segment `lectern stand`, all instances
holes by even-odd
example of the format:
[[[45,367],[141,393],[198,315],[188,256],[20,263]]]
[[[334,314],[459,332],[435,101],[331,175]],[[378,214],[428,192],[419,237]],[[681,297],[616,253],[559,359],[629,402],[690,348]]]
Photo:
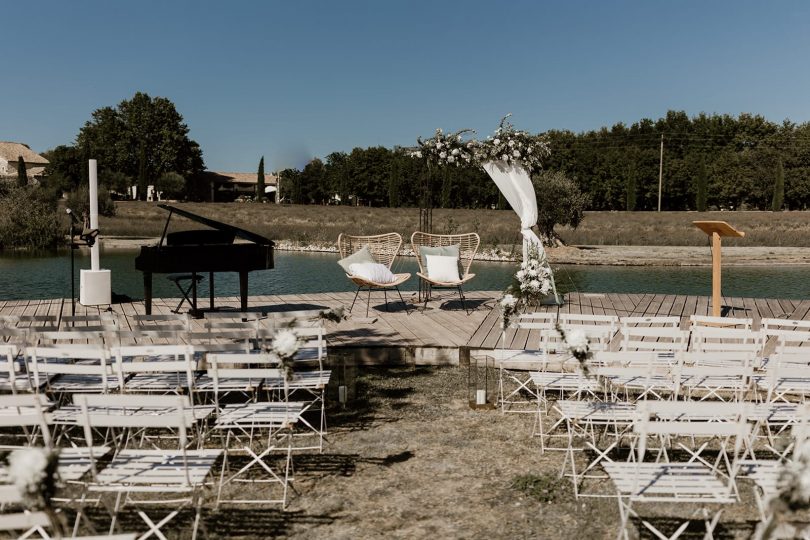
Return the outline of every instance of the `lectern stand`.
[[[712,260],[712,315],[719,318],[721,315],[720,297],[721,293],[721,237],[744,237],[745,233],[735,229],[726,222],[722,221],[694,221],[693,224],[704,232],[711,238]]]

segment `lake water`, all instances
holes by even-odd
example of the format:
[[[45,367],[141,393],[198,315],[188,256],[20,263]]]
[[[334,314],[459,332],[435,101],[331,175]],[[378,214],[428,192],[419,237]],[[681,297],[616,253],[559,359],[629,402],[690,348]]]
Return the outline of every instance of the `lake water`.
[[[635,267],[554,265],[557,286],[560,291],[710,295],[711,271],[709,267]],[[250,273],[250,295],[325,292],[355,290],[337,265],[338,254],[275,251],[275,269]],[[0,300],[70,297],[70,261],[68,251],[57,255],[6,255],[0,258]],[[796,266],[770,266],[766,267],[726,267],[723,271],[723,294],[729,296],[762,297],[799,299],[810,298],[810,267]],[[134,259],[138,252],[117,250],[102,253],[101,266],[112,271],[113,292],[135,298],[143,298],[142,274],[134,269]],[[472,290],[502,290],[509,285],[516,264],[476,261],[472,269],[478,276],[465,287]],[[217,274],[216,293],[220,296],[238,296],[238,278],[235,273]],[[178,291],[163,275],[157,274],[153,278],[154,297],[177,297]],[[402,257],[396,260],[394,271],[416,273],[416,259]],[[80,268],[90,268],[90,256],[76,252],[76,295],[79,293],[78,277]],[[418,281],[413,277],[402,290],[415,290]],[[198,293],[203,299],[207,294],[207,285],[203,284]]]

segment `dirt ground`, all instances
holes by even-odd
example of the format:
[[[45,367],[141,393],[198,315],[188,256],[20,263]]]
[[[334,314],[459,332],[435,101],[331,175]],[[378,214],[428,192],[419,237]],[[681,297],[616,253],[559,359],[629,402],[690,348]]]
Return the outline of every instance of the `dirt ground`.
[[[529,538],[616,538],[619,511],[613,498],[574,498],[569,479],[558,479],[564,454],[552,451],[541,454],[538,439],[531,437],[533,414],[502,414],[499,410],[474,411],[467,404],[467,368],[404,367],[400,368],[362,368],[347,408],[330,410],[328,443],[323,454],[296,455],[295,485],[298,494],[293,496],[287,510],[221,510],[205,519],[210,536],[221,538],[323,538],[346,539],[369,538],[475,538],[498,539]],[[757,517],[750,490],[742,492],[744,503],[726,508],[716,538],[748,538]],[[689,515],[695,507],[641,507],[642,514],[672,533],[680,522],[660,516]],[[589,493],[608,495],[614,493],[609,480],[598,480],[586,485]],[[688,531],[686,538],[703,536],[698,523]],[[588,456],[580,454],[578,461],[583,465]],[[526,490],[527,474],[534,483]]]

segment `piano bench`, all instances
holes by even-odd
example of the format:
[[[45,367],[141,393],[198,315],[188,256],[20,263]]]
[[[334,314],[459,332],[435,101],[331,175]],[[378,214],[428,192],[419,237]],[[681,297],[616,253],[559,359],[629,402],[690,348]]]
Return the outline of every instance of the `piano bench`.
[[[196,303],[193,298],[189,298],[189,294],[194,287],[196,293],[196,284],[203,280],[203,276],[198,274],[186,273],[173,273],[167,275],[167,279],[175,283],[175,284],[182,295],[180,302],[173,312],[178,313],[184,302],[188,302],[191,307],[191,312],[196,312],[197,308]]]

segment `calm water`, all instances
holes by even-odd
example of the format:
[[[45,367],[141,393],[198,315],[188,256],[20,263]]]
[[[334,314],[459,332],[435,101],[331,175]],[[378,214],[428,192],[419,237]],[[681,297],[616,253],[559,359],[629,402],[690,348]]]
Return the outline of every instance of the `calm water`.
[[[576,266],[554,266],[558,287],[561,291],[686,294],[710,295],[711,268]],[[335,262],[339,257],[335,254],[285,252],[275,251],[275,270],[251,273],[249,293],[253,295],[269,294],[306,293],[355,290]],[[0,257],[0,299],[38,299],[70,296],[70,269],[69,254],[65,252],[57,256],[41,256],[21,255]],[[723,294],[730,296],[764,297],[801,299],[810,297],[810,267],[771,266],[767,267],[726,267],[723,274]],[[137,251],[116,251],[101,253],[101,267],[112,270],[113,292],[137,298],[143,297],[142,273],[134,270],[134,261]],[[502,290],[510,283],[515,267],[512,263],[477,262],[472,267],[477,276],[466,288],[482,290]],[[217,274],[216,295],[238,295],[238,277],[235,273]],[[153,279],[154,297],[177,297],[177,290],[164,276],[156,274]],[[393,269],[398,272],[416,272],[416,263],[414,258],[399,258]],[[80,268],[90,268],[90,258],[76,253],[76,295],[79,291],[78,278]],[[413,279],[402,288],[414,290],[418,282]],[[207,285],[203,284],[199,293],[203,298],[207,293]]]

